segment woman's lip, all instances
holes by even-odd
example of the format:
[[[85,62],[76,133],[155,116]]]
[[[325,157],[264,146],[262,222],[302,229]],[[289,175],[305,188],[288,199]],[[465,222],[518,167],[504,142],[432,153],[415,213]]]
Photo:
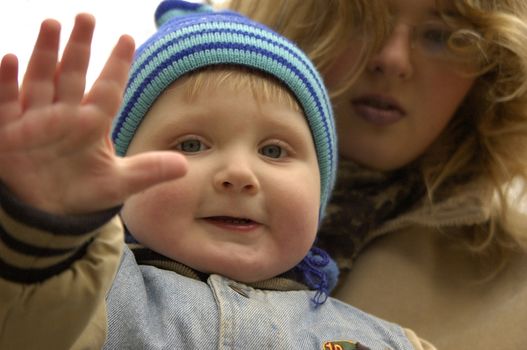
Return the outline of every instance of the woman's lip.
[[[388,125],[394,123],[405,117],[406,113],[399,105],[396,101],[390,98],[378,95],[365,95],[352,101],[352,107],[357,115],[368,122],[380,126]]]

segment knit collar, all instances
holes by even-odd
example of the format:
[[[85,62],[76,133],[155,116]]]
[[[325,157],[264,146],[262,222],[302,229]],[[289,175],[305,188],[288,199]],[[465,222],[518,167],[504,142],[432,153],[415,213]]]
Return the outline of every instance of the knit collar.
[[[339,268],[346,269],[351,267],[351,261],[350,257],[357,253],[369,237],[370,233],[377,229],[390,220],[411,209],[424,194],[424,187],[418,172],[411,168],[390,172],[382,172],[364,168],[349,160],[340,159],[336,185],[320,231],[318,245],[327,250],[337,262]]]
[[[152,266],[156,267],[160,269],[174,272],[185,277],[206,282],[210,274],[200,272],[151,250],[143,246],[139,243],[126,230],[126,242],[133,254],[138,264]],[[265,290],[285,291],[302,290],[307,290],[308,288],[296,278],[293,272],[289,272],[279,276],[265,280],[246,284],[254,288]]]
[[[376,237],[396,231],[412,225],[420,225],[435,228],[481,224],[489,220],[492,203],[492,193],[484,190],[484,186],[475,179],[454,179],[450,186],[451,191],[443,196],[432,205],[425,196],[426,191],[419,169],[411,166],[392,172],[383,172],[367,169],[345,159],[340,159],[336,186],[319,234],[317,245],[328,251],[335,260],[342,271],[351,268],[353,259],[367,243]]]

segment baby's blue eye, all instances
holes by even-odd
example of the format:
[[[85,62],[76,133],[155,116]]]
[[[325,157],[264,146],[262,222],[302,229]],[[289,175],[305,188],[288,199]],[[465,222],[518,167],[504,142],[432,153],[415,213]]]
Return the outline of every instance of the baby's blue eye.
[[[284,152],[282,148],[280,146],[276,145],[269,145],[262,147],[259,152],[263,155],[270,158],[273,158],[277,159],[283,156]]]
[[[196,139],[188,139],[177,144],[176,147],[177,150],[187,153],[194,153],[202,151],[206,149],[206,147],[200,140]]]

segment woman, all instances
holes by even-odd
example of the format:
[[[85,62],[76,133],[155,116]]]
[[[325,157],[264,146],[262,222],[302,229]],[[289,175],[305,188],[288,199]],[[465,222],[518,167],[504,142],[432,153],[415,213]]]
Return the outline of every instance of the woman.
[[[515,349],[527,345],[527,336],[520,325],[527,323],[527,283],[523,277],[527,272],[527,217],[521,211],[520,199],[525,193],[524,184],[527,177],[527,5],[523,0],[439,1],[430,0],[350,1],[287,0],[283,1],[231,0],[228,6],[270,26],[294,40],[309,54],[323,74],[332,93],[338,129],[341,156],[339,182],[322,231],[322,242],[338,260],[343,273],[335,296],[368,312],[411,328],[440,348],[492,348]]]

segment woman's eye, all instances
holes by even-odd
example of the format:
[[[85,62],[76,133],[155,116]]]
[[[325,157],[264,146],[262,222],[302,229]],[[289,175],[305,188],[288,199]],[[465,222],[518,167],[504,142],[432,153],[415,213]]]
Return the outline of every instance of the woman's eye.
[[[440,51],[448,49],[448,42],[453,32],[448,28],[436,27],[425,27],[421,29],[419,36],[419,40],[424,49],[428,51]]]
[[[197,139],[189,139],[178,143],[176,146],[176,149],[182,152],[187,153],[194,153],[203,151],[207,149],[206,145],[199,140]]]
[[[268,146],[264,146],[260,149],[259,153],[267,157],[276,159],[280,158],[284,156],[286,152],[283,149],[283,148],[277,145],[266,145]]]
[[[424,33],[423,38],[427,41],[431,43],[434,43],[438,45],[442,45],[446,44],[451,34],[451,32],[446,30],[435,29],[433,30],[429,30]]]

